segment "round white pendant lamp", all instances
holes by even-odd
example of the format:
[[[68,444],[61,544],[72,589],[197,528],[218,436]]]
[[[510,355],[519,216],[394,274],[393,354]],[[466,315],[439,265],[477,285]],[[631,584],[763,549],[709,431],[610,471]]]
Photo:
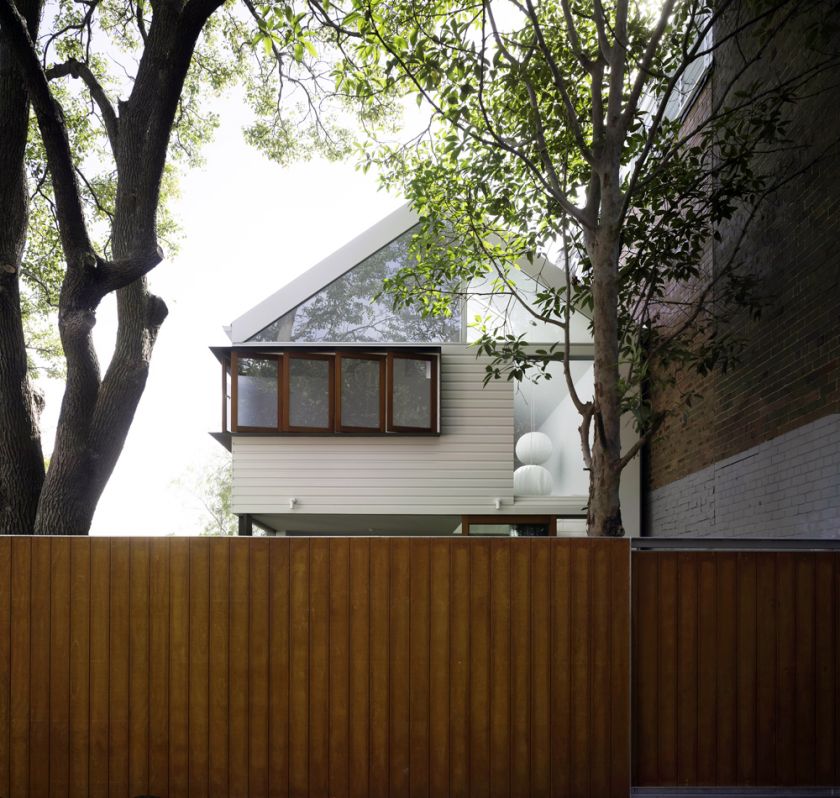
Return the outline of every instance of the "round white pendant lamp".
[[[550,495],[552,488],[552,480],[551,475],[547,469],[540,465],[528,464],[515,469],[513,476],[514,496],[545,496]]]
[[[517,442],[515,446],[516,457],[524,464],[529,465],[540,465],[546,462],[551,456],[553,449],[553,445],[550,439],[546,434],[539,432],[530,432],[522,435]]]

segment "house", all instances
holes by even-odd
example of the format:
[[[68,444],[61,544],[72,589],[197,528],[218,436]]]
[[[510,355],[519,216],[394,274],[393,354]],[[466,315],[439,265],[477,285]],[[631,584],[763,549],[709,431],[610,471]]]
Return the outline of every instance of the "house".
[[[558,332],[535,324],[517,305],[497,296],[487,305],[478,296],[456,302],[451,317],[424,317],[414,310],[394,311],[389,297],[378,297],[383,279],[408,262],[410,241],[419,219],[407,205],[399,209],[237,319],[227,329],[232,345],[211,348],[222,367],[222,427],[214,436],[231,450],[233,462],[232,506],[246,534],[254,524],[271,532],[290,534],[546,534],[583,532],[588,479],[582,463],[577,430],[579,422],[557,363],[555,379],[535,382],[485,381],[485,362],[476,356],[467,320],[478,312],[515,333],[527,331],[530,344],[550,343]],[[584,395],[591,395],[592,349],[588,320],[579,315],[571,325],[574,376]],[[628,534],[639,534],[639,469],[635,463],[623,478],[623,513]],[[524,291],[565,279],[560,269],[548,262],[523,263],[514,277]]]

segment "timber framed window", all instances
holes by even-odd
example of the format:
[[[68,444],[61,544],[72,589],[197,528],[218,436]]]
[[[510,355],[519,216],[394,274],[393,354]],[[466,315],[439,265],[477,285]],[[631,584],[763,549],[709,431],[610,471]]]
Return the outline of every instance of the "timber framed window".
[[[492,516],[462,516],[461,527],[463,535],[475,536],[532,537],[552,537],[557,536],[557,521],[556,516],[512,516],[494,515]]]
[[[328,355],[301,353],[288,353],[282,357],[284,362],[282,393],[284,399],[283,406],[282,430],[290,432],[331,432],[334,428],[334,358]]]
[[[433,355],[388,352],[388,428],[395,432],[431,432],[437,428],[437,360]]]
[[[338,375],[336,397],[336,431],[345,433],[360,432],[386,432],[386,356],[364,353],[337,353],[335,357],[336,361],[336,371]]]
[[[222,357],[222,427],[224,432],[278,434],[404,434],[417,435],[438,433],[438,408],[439,358],[437,354],[409,351],[338,351],[332,352],[301,350],[277,352],[244,349],[231,351]]]
[[[232,392],[231,413],[232,430],[246,432],[263,432],[277,429],[280,422],[280,401],[279,380],[281,372],[279,357],[272,355],[240,355],[234,352],[231,357]]]

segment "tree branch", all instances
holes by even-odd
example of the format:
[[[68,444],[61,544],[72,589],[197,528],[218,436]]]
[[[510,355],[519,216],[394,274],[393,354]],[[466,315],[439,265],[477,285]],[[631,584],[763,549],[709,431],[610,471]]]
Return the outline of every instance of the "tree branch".
[[[637,440],[621,458],[618,466],[619,470],[623,470],[639,452],[646,443],[650,441],[653,436],[658,430],[665,418],[665,414],[660,413],[655,417],[648,430],[641,436]]]
[[[11,0],[0,0],[0,23],[7,42],[14,55],[28,89],[46,151],[49,170],[51,174],[58,212],[62,242],[68,261],[68,269],[77,268],[80,257],[93,252],[85,221],[83,207],[62,109],[50,92],[48,81],[38,57],[36,48],[30,36],[25,23]]]
[[[593,15],[596,29],[599,48],[604,61],[609,62],[611,57],[611,49],[607,36],[607,29],[606,20],[601,0],[593,0]]]
[[[592,59],[584,52],[577,29],[576,28],[569,0],[561,0],[561,5],[567,28],[570,46],[584,70],[591,73],[595,66],[597,61],[602,61],[602,59]]]
[[[96,282],[98,292],[104,297],[108,293],[125,287],[149,272],[163,260],[165,254],[159,245],[155,251],[127,259],[116,261],[100,261],[96,270],[97,275]]]
[[[144,46],[148,43],[148,32],[147,30],[141,1],[135,4],[135,16],[139,32]]]
[[[591,163],[592,159],[592,152],[584,138],[573,102],[569,93],[567,83],[550,48],[547,44],[535,9],[531,0],[526,0],[527,14],[533,26],[537,42],[547,62],[552,78],[566,110],[567,121],[572,131],[581,153],[585,160]]]
[[[571,375],[570,359],[571,345],[571,298],[572,286],[570,269],[569,246],[567,229],[564,224],[562,236],[563,241],[566,294],[563,311],[564,317],[563,363],[565,380],[571,398],[578,412],[584,417],[589,410],[591,402],[584,403],[580,398]]]
[[[591,447],[589,439],[591,426],[591,421],[595,410],[595,406],[594,402],[588,402],[584,407],[584,411],[582,414],[582,421],[579,430],[582,454],[586,470],[592,470],[592,456]]]
[[[86,63],[81,62],[74,58],[70,58],[66,62],[52,66],[45,73],[47,80],[68,76],[82,80],[99,108],[114,155],[116,156],[118,146],[119,120],[114,108],[105,91]]]
[[[621,118],[622,129],[627,129],[635,114],[639,99],[649,75],[650,67],[670,18],[674,5],[674,0],[666,0],[662,7],[658,22],[651,35],[641,60],[637,66],[637,74]]]

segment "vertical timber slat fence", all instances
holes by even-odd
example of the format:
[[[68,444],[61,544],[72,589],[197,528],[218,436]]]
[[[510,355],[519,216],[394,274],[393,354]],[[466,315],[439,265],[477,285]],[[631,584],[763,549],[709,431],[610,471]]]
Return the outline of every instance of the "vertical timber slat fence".
[[[0,537],[0,797],[9,796],[395,796],[627,796],[630,782],[630,557],[628,541],[315,538],[261,539],[141,539]],[[806,766],[803,750],[795,747],[793,769]],[[809,639],[815,650],[826,644],[817,628]],[[825,768],[822,747],[812,767]]]
[[[634,786],[840,786],[840,552],[655,551],[633,553],[633,694]]]

